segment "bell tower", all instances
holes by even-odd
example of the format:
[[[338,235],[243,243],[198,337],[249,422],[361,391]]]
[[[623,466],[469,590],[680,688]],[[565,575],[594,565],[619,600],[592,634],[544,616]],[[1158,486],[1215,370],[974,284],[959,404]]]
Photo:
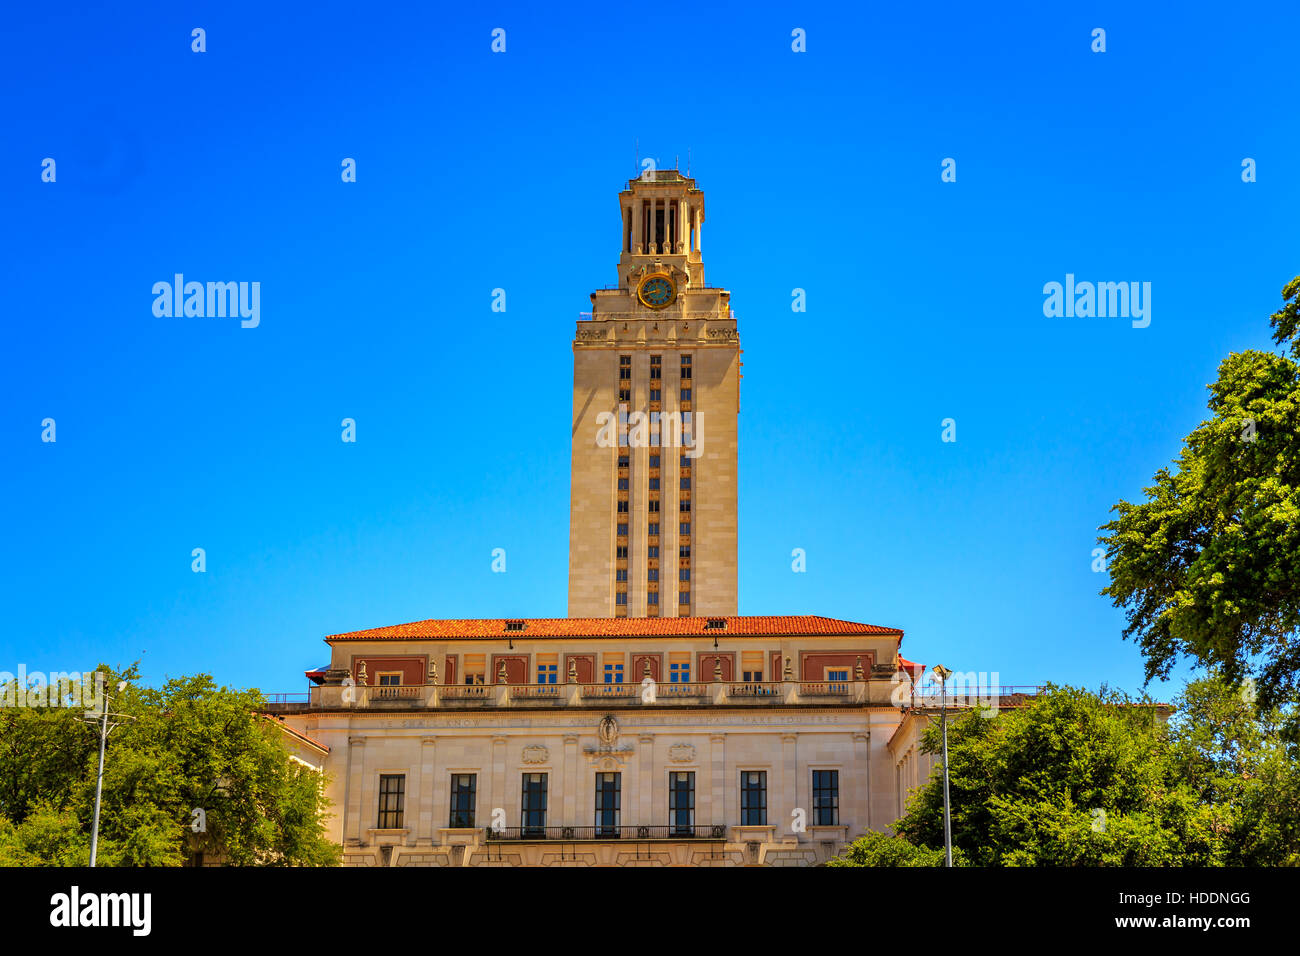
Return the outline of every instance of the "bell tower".
[[[571,524],[568,609],[570,617],[639,617],[728,616],[737,614],[737,419],[739,407],[740,352],[736,318],[730,310],[728,290],[706,286],[701,250],[704,198],[695,181],[676,170],[657,170],[633,180],[618,195],[621,217],[617,284],[591,293],[591,312],[580,314],[574,341],[574,389],[571,464]]]

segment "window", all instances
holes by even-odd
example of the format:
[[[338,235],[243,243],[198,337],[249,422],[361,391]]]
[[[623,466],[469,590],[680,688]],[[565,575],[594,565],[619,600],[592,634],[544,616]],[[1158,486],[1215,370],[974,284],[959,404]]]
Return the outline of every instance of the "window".
[[[485,684],[486,664],[485,655],[465,655],[465,685],[481,685]]]
[[[669,668],[670,676],[670,683],[690,683],[690,664],[687,660],[681,662],[670,662]]]
[[[623,491],[629,490],[629,479],[625,478],[618,478],[618,490]]]
[[[647,605],[657,606],[659,602],[659,597],[658,592],[649,592],[647,595]]]
[[[657,402],[661,401],[661,389],[654,388],[649,391],[649,401],[653,402]]]
[[[652,355],[650,358],[650,379],[660,379],[662,376],[662,356]]]
[[[825,671],[825,678],[827,682],[845,685],[849,679],[849,672],[848,668],[827,668]],[[843,686],[836,689],[842,692],[847,692],[847,687]]]
[[[595,812],[595,822],[598,836],[618,836],[621,787],[621,774],[617,772],[596,773]]]
[[[686,455],[681,455],[679,463],[679,467],[682,469],[688,469],[691,467],[693,459],[692,459]]]
[[[465,678],[465,685],[484,685],[485,682],[484,673],[466,673]]]
[[[672,835],[680,837],[693,835],[695,802],[695,773],[687,771],[671,771],[669,775],[669,812]]]
[[[616,582],[623,582],[627,581],[627,568],[616,569]]]
[[[691,549],[689,545],[681,545],[679,548],[679,558],[688,559],[691,557]]]
[[[660,490],[660,479],[656,477],[649,478],[649,490]]]
[[[691,388],[682,387],[680,391],[680,401],[691,401]]]
[[[813,770],[813,793],[814,825],[823,826],[839,825],[838,802],[838,770]]]
[[[659,557],[659,546],[649,546],[647,550],[648,552],[648,558],[655,559]],[[654,533],[657,534],[658,524],[652,526],[656,529]]]
[[[767,825],[766,791],[766,771],[741,771],[741,825]]]
[[[381,774],[379,792],[379,816],[377,825],[379,829],[399,829],[403,827],[404,790],[405,774]]]
[[[681,372],[680,377],[685,380],[691,378],[691,356],[685,355],[681,357],[680,364]]]
[[[679,568],[679,581],[690,581],[690,568]]]
[[[690,526],[689,522],[681,522],[679,526],[679,534],[682,536],[690,536]]]
[[[753,652],[746,651],[741,653],[742,680],[747,683],[760,683],[763,679],[763,651]]]
[[[660,455],[650,455],[649,458],[649,467],[653,469],[660,467]]]
[[[378,686],[396,686],[401,684],[401,672],[381,672],[376,675]]]
[[[626,545],[616,546],[616,559],[627,559],[628,555],[628,550]]]
[[[629,502],[626,500],[619,500],[617,503],[617,512],[623,514],[628,513],[629,507]]]
[[[619,380],[630,380],[631,374],[631,356],[620,356]]]
[[[621,537],[627,536],[628,532],[628,523],[619,523],[617,526],[617,535]]]
[[[679,501],[679,512],[684,513],[689,513],[691,510],[691,502],[687,500],[682,500],[684,501]]]
[[[615,593],[616,605],[625,606],[627,605],[627,594],[625,590]]]
[[[618,401],[621,403],[630,403],[630,387],[620,386],[618,394]]]
[[[691,481],[690,477],[682,477],[680,480],[680,488],[683,490],[689,490],[691,487]]]
[[[525,628],[525,620],[507,620],[505,623],[505,631],[523,631]]]
[[[624,455],[618,456],[618,467],[621,469],[629,468],[630,462],[630,456]]]
[[[659,522],[649,522],[647,528],[648,536],[656,536],[660,534],[659,526]],[[652,557],[657,557],[657,549],[656,552]]]
[[[660,513],[660,502],[657,498],[648,502],[648,513]]]
[[[552,663],[550,664],[539,664],[537,669],[538,671],[538,684],[556,684],[558,669],[557,664]]]
[[[647,570],[648,581],[655,582],[659,581],[659,574],[658,569],[652,569]]]
[[[473,828],[475,824],[476,794],[476,774],[452,774],[450,792],[451,804],[449,828]]]
[[[604,663],[604,683],[609,684],[623,684],[623,663]]]
[[[522,786],[522,825],[525,836],[539,837],[544,835],[547,805],[547,773],[530,773],[523,775]]]
[[[690,604],[690,591],[679,591],[679,604]]]

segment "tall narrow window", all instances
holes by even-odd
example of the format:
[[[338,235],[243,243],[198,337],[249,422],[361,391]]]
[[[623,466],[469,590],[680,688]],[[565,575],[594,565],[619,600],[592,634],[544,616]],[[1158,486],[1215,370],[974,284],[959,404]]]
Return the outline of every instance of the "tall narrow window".
[[[839,803],[838,770],[813,770],[813,801],[815,826],[831,826],[839,824]]]
[[[544,837],[546,821],[547,801],[547,773],[530,773],[523,775],[522,786],[522,812],[521,824],[526,837]]]
[[[596,774],[595,811],[595,823],[598,837],[617,837],[620,820],[621,774],[617,772],[606,772]]]
[[[669,811],[671,835],[675,837],[689,837],[693,835],[695,820],[695,773],[688,771],[674,771],[669,773]]]
[[[451,778],[450,795],[451,806],[449,824],[449,828],[473,828],[475,824],[476,794],[476,774],[453,774]]]
[[[767,825],[766,771],[741,771],[741,825]]]
[[[399,829],[403,827],[405,774],[380,774],[378,829]]]

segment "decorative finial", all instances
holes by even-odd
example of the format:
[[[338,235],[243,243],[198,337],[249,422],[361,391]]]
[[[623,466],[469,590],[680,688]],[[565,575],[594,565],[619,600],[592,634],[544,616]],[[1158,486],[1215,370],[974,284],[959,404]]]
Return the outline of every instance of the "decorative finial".
[[[368,677],[366,663],[364,659],[362,659],[359,664],[358,679],[358,683],[364,686],[368,684]]]

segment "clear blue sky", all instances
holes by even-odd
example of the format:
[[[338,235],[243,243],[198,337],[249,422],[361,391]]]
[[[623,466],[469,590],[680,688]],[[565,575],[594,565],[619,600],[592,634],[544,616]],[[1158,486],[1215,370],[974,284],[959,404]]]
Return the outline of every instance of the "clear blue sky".
[[[1023,682],[1141,685],[1140,660],[1090,566],[1096,531],[1116,499],[1135,496],[1205,413],[1205,386],[1228,351],[1265,346],[1280,287],[1297,272],[1296,4],[1209,5],[1051,4],[683,6],[604,4],[416,5],[227,3],[71,10],[47,4],[13,6],[0,33],[0,200],[6,296],[0,402],[0,669],[67,669],[142,659],[147,680],[204,670],[233,685],[300,691],[328,633],[434,617],[565,615],[573,324],[592,288],[615,281],[620,222],[616,196],[640,155],[687,163],[708,197],[704,252],[710,283],[730,288],[744,347],[740,451],[740,609],[743,614],[816,613],[905,628],[908,657]],[[191,279],[260,281],[260,327],[227,319],[155,318],[151,286],[181,272]],[[1152,320],[1044,318],[1042,286],[1069,273],[1088,280],[1152,282]],[[340,182],[342,158],[357,159],[358,183]],[[207,30],[207,53],[191,53],[191,28]],[[943,158],[957,159],[957,183],[940,183]],[[1241,182],[1242,158],[1258,161],[1258,183]],[[357,420],[357,444],[340,441],[342,418]],[[1090,52],[1092,28],[1107,30],[1107,52]],[[192,548],[206,548],[207,573],[191,572]],[[490,572],[495,547],[507,549],[507,574]],[[790,571],[794,547],[807,550],[807,574]],[[507,53],[489,51],[494,27],[506,29]],[[941,420],[957,420],[957,442],[941,443]],[[807,53],[790,51],[793,28],[807,30]],[[807,313],[790,311],[793,288],[807,290]],[[57,182],[41,183],[43,158],[57,160]],[[490,311],[495,287],[507,289],[507,313]],[[57,420],[57,443],[40,442],[45,417]]]

